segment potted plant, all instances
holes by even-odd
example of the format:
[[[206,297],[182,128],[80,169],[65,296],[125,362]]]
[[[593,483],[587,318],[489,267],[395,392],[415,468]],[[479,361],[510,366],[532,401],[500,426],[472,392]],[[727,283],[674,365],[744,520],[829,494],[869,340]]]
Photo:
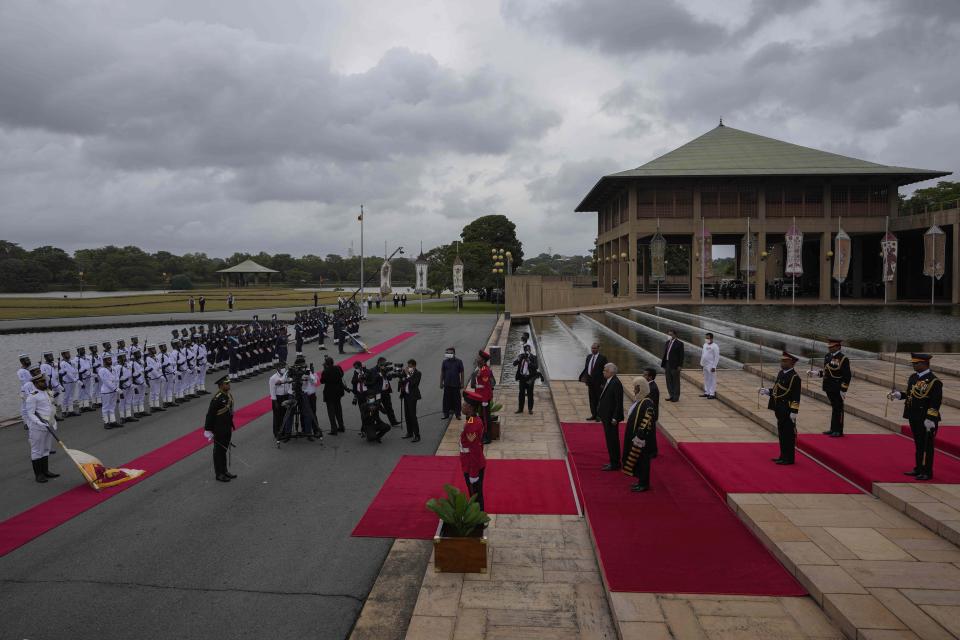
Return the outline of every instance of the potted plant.
[[[500,440],[500,425],[501,427],[499,412],[503,409],[503,405],[500,403],[491,403],[489,408],[490,422],[488,426],[491,440]]]
[[[488,564],[487,559],[487,538],[485,526],[490,520],[489,516],[481,510],[475,496],[468,497],[454,486],[447,484],[444,488],[447,494],[447,498],[431,499],[426,503],[427,508],[437,514],[440,520],[434,539],[434,564],[436,572],[486,573]]]

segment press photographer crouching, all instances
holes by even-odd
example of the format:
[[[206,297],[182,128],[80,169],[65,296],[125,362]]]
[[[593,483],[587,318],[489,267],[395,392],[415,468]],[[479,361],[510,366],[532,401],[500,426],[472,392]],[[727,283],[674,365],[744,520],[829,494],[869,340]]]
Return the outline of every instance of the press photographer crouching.
[[[389,418],[390,426],[395,427],[400,426],[400,422],[397,420],[392,403],[392,397],[393,389],[390,381],[399,378],[403,373],[404,367],[403,363],[388,363],[384,357],[378,358],[376,367],[380,382],[380,410]]]
[[[354,367],[353,388],[354,397],[353,402],[359,408],[361,419],[361,437],[371,442],[382,442],[382,437],[392,428],[380,418],[381,404],[381,395],[382,381],[377,369],[365,370],[361,363],[355,363]]]

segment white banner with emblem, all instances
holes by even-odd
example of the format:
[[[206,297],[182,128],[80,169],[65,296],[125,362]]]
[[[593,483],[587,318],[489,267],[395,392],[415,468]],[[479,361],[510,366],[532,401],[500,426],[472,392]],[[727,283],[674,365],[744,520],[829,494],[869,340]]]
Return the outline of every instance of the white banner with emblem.
[[[455,295],[462,295],[464,292],[464,264],[458,255],[454,260],[453,265],[453,291]]]

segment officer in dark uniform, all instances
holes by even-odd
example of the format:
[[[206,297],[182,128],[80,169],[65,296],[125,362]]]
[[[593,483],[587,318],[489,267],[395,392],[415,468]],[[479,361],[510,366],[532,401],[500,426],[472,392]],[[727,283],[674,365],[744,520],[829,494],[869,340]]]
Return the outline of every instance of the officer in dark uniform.
[[[794,367],[799,358],[783,350],[781,358],[781,369],[772,388],[762,388],[758,391],[763,395],[769,397],[768,408],[774,411],[777,421],[777,427],[780,446],[780,455],[772,461],[779,465],[794,465],[796,438],[796,423],[801,394],[801,380]]]
[[[233,418],[234,402],[230,389],[230,376],[222,376],[216,383],[219,389],[212,399],[206,417],[204,431],[205,437],[213,442],[213,458],[216,481],[228,482],[238,476],[229,472],[227,462],[227,454],[231,444],[232,432],[234,428]]]
[[[928,365],[932,355],[922,353],[912,353],[910,358],[915,372],[909,377],[906,393],[894,390],[887,396],[891,399],[905,399],[903,417],[908,419],[915,445],[915,467],[904,475],[914,476],[919,480],[931,480],[933,476],[933,462],[935,438],[941,418],[940,411],[942,399],[942,382],[935,375]]]
[[[832,409],[830,429],[822,433],[833,437],[842,437],[844,420],[844,401],[852,378],[852,374],[849,360],[841,350],[842,342],[838,339],[829,339],[828,344],[829,352],[824,358],[823,368],[818,370],[811,369],[807,374],[812,375],[817,375],[823,379],[822,388],[830,402]]]

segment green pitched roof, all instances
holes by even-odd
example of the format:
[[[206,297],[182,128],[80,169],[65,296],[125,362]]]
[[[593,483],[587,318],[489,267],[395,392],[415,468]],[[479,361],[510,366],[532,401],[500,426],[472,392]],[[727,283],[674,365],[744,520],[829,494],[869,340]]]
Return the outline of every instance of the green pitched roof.
[[[601,178],[575,211],[597,211],[601,202],[617,181],[633,178],[702,177],[769,176],[840,176],[844,175],[873,176],[888,176],[901,184],[905,184],[945,176],[948,172],[890,166],[883,165],[789,143],[721,125],[703,135],[635,169],[612,174]]]

